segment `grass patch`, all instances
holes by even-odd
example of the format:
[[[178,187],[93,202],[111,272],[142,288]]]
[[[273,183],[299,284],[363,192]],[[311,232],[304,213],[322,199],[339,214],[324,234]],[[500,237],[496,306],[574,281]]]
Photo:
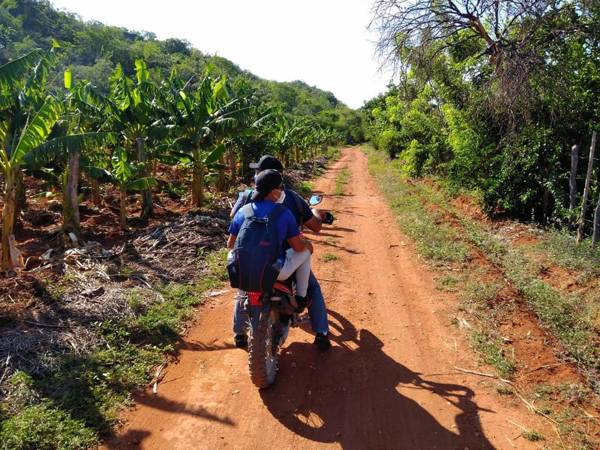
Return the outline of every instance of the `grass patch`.
[[[461,293],[461,309],[468,312],[473,315],[477,316],[480,319],[490,318],[488,309],[497,297],[500,290],[503,286],[499,283],[484,282],[478,281],[472,281],[467,283]]]
[[[437,263],[463,263],[469,254],[469,247],[460,241],[460,237],[452,227],[444,223],[436,212],[427,210],[420,200],[414,187],[408,183],[402,173],[397,161],[390,162],[383,154],[374,150],[367,150],[369,161],[369,170],[378,182],[380,188],[394,211],[397,221],[404,232],[416,243],[417,249],[423,256]]]
[[[562,343],[570,356],[584,369],[593,369],[600,366],[600,349],[596,346],[597,334],[592,323],[587,320],[580,297],[575,294],[562,293],[543,281],[536,278],[534,269],[521,253],[516,250],[510,250],[502,262],[506,276],[523,296],[543,325],[549,329]]]
[[[168,182],[163,185],[162,190],[165,193],[172,199],[180,199],[184,197],[188,192],[188,188],[185,184],[179,183],[174,183]]]
[[[334,161],[340,158],[341,156],[341,148],[338,146],[328,146],[324,153],[325,158],[329,161]]]
[[[109,320],[90,324],[91,330],[101,338],[102,344],[89,354],[67,356],[52,372],[34,376],[19,372],[14,373],[9,381],[11,395],[0,404],[0,449],[72,449],[87,448],[97,443],[102,436],[110,432],[116,421],[119,409],[129,402],[131,392],[144,387],[151,377],[153,368],[164,361],[165,355],[174,351],[185,323],[194,314],[194,307],[203,301],[205,291],[220,286],[225,278],[226,249],[206,254],[204,261],[203,274],[195,284],[168,284],[157,288],[160,293],[160,301],[148,305],[141,301],[140,292],[132,291],[128,303],[139,315],[125,320]]]
[[[227,255],[228,251],[225,247],[221,249],[208,253],[204,259],[205,268],[209,275],[204,277],[198,282],[201,290],[216,288],[220,281],[221,282],[228,281],[228,277],[226,265],[227,263]]]
[[[542,435],[538,432],[533,430],[526,430],[528,431],[523,431],[522,436],[526,439],[530,441],[535,442],[540,441],[544,439]]]
[[[503,384],[496,386],[496,392],[501,395],[506,396],[514,396],[515,394],[514,390],[511,387],[504,384]]]
[[[314,191],[314,186],[312,182],[308,181],[301,181],[295,185],[295,189],[298,194],[303,198],[307,198],[311,196],[313,191]]]
[[[538,248],[546,252],[552,262],[562,267],[584,273],[582,274],[596,275],[600,274],[600,248],[592,249],[590,239],[585,240],[579,244],[576,243],[575,237],[565,231],[551,230],[543,235]]]
[[[445,275],[438,279],[438,283],[437,288],[442,291],[453,292],[457,291],[456,287],[460,280],[452,275]]]
[[[516,367],[514,361],[506,357],[500,342],[487,333],[478,331],[474,331],[471,335],[471,342],[474,348],[481,354],[483,361],[496,369],[501,376],[506,377],[510,377],[515,371]]]
[[[16,449],[47,450],[45,449],[86,449],[98,443],[97,437],[93,430],[86,427],[84,421],[74,419],[66,412],[53,406],[50,402],[45,401],[35,405],[27,406],[16,416],[2,422],[0,426],[0,446],[1,450]]]
[[[322,261],[325,262],[330,262],[339,260],[339,257],[336,255],[332,253],[325,253],[321,258]]]
[[[347,168],[343,168],[339,173],[336,178],[335,183],[334,195],[335,195],[339,196],[344,194],[344,189],[347,184],[349,180],[350,174],[348,169]]]

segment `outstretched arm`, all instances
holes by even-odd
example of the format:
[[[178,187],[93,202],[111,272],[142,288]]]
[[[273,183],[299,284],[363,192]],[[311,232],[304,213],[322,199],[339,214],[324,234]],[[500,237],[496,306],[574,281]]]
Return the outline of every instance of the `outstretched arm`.
[[[306,239],[302,238],[298,235],[287,239],[288,242],[291,248],[297,252],[302,252],[308,249],[312,255],[314,250],[311,242]]]
[[[228,238],[227,244],[227,248],[229,249],[233,249],[237,236],[237,235],[230,234]]]
[[[326,212],[316,209],[312,209],[312,217],[304,223],[305,226],[315,233],[319,233],[321,231],[323,222],[324,216]]]

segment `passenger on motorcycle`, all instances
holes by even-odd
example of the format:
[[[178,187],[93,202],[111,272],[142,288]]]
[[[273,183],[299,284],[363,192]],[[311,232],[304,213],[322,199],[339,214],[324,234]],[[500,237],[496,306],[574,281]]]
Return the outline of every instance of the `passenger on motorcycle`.
[[[278,265],[280,269],[277,279],[281,281],[285,280],[295,273],[296,277],[296,300],[298,304],[305,303],[311,270],[310,266],[311,256],[313,249],[312,243],[301,236],[294,217],[289,209],[283,209],[281,214],[277,218],[275,222],[281,253],[278,259]],[[277,203],[282,203],[284,194],[283,180],[281,174],[275,170],[265,170],[256,177],[256,189],[252,195],[252,203],[245,208],[251,207],[256,218],[266,218],[274,209]],[[233,249],[238,234],[246,217],[243,210],[239,210],[235,215],[229,227],[229,237],[226,247]],[[284,242],[287,241],[289,248],[285,251]]]
[[[330,346],[328,335],[328,324],[327,313],[323,296],[320,285],[312,271],[310,275],[307,296],[308,303],[307,305],[312,329],[315,334],[315,345],[322,350],[327,350]],[[324,213],[315,210],[313,211],[304,199],[291,189],[285,187],[284,192],[285,196],[283,203],[292,213],[295,218],[298,227],[305,226],[312,231],[318,233],[322,227]],[[246,295],[243,291],[239,291],[234,303],[233,331],[236,347],[245,347],[247,342],[247,315],[243,305]],[[278,159],[270,155],[264,155],[258,162],[250,164],[251,168],[255,169],[257,177],[264,170],[273,169],[283,173],[283,166]],[[249,189],[240,193],[236,202],[231,211],[232,218],[241,207],[250,202],[253,190]]]

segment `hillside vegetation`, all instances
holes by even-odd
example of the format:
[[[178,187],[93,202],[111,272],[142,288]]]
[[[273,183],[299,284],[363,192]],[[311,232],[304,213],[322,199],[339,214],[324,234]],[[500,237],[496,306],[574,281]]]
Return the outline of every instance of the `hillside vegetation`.
[[[36,48],[50,49],[55,41],[62,47],[57,59],[56,73],[68,68],[72,71],[74,80],[87,80],[104,92],[109,90],[109,77],[117,64],[121,65],[126,76],[134,76],[135,60],[144,60],[149,70],[154,72],[155,79],[168,76],[174,70],[183,81],[198,76],[209,70],[212,75],[226,75],[232,81],[249,86],[260,94],[262,99],[270,105],[279,107],[285,114],[295,117],[310,117],[322,127],[334,127],[349,142],[358,142],[362,140],[360,132],[360,117],[336,98],[333,94],[308,85],[302,81],[278,82],[261,79],[223,57],[203,53],[184,40],[173,38],[159,41],[152,32],[129,30],[92,21],[84,22],[75,14],[58,11],[46,0],[3,0],[0,4],[0,64],[16,58]],[[58,77],[49,82],[56,90],[62,86],[62,79]]]

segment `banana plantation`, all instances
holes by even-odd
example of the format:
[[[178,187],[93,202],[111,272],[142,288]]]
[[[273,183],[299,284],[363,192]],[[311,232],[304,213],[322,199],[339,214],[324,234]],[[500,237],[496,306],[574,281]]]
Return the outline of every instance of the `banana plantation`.
[[[184,78],[174,70],[167,76],[148,68],[143,59],[135,60],[134,68],[125,68],[117,64],[103,89],[83,79],[79,79],[68,69],[59,71],[57,61],[61,50],[56,43],[51,50],[33,50],[0,66],[0,138],[4,147],[0,154],[0,167],[2,171],[2,272],[13,271],[23,265],[23,258],[15,239],[15,229],[30,197],[44,194],[44,190],[58,192],[62,203],[62,231],[65,244],[76,245],[81,239],[80,204],[84,199],[98,206],[103,200],[103,191],[109,189],[118,192],[119,220],[114,226],[123,230],[128,229],[128,204],[134,195],[141,206],[138,220],[147,221],[154,212],[153,197],[158,190],[157,171],[162,167],[176,168],[189,192],[182,196],[193,208],[205,208],[207,188],[225,191],[238,177],[247,175],[247,163],[261,153],[273,153],[287,165],[313,159],[330,146],[342,142],[345,137],[337,130],[323,126],[308,117],[293,116],[265,101],[264,93],[241,80],[233,80],[208,68],[202,74]],[[26,188],[25,179],[34,179],[43,188],[39,193]]]

